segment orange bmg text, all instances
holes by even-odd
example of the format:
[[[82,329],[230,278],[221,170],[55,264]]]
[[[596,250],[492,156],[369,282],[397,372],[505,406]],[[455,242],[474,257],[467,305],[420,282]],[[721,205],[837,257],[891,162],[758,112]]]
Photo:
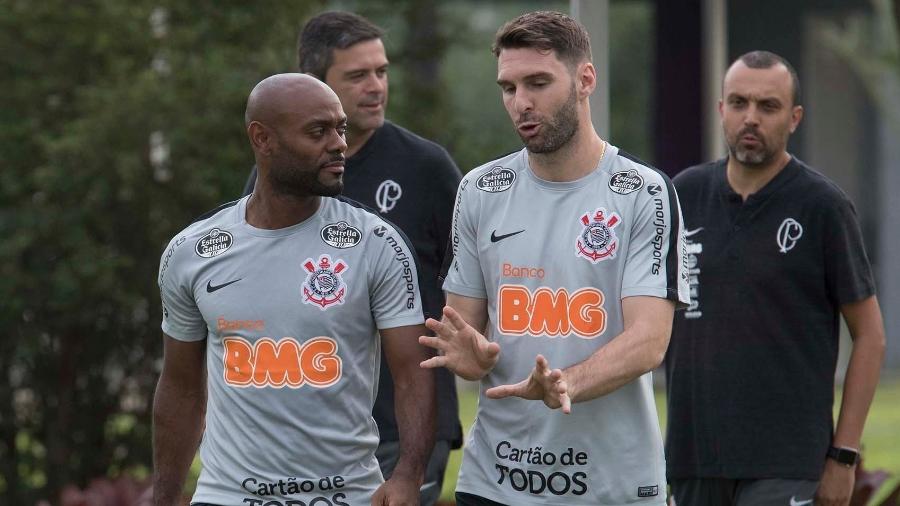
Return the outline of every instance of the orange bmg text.
[[[340,380],[342,372],[342,360],[337,354],[338,345],[332,338],[321,336],[311,338],[301,343],[291,337],[285,337],[277,342],[267,337],[261,338],[252,344],[241,337],[227,337],[223,339],[224,353],[224,379],[227,385],[239,387],[283,387],[298,388],[305,384],[320,388],[332,385]]]

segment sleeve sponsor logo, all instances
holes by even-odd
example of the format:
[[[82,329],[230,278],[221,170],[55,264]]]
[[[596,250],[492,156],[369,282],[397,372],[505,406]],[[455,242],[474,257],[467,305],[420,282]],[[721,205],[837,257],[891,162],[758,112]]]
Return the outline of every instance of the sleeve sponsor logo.
[[[344,221],[341,221],[336,223],[327,225],[321,229],[320,235],[323,241],[330,246],[340,249],[344,249],[354,247],[360,243],[362,235],[359,229],[351,225]]]
[[[463,179],[458,191],[455,203],[452,220],[451,233],[451,245],[453,257],[451,264],[454,269],[458,272],[459,270],[458,259],[458,251],[460,239],[459,226],[459,220],[461,209],[463,195],[469,183],[469,179]]]
[[[593,288],[582,288],[571,294],[563,287],[555,291],[546,287],[540,287],[532,293],[527,287],[519,285],[501,285],[498,294],[498,329],[505,335],[526,335],[556,337],[567,337],[572,334],[583,339],[592,339],[606,331],[607,314],[603,306],[605,298],[602,292]]]
[[[632,193],[641,189],[644,184],[644,180],[635,169],[617,172],[612,175],[608,183],[609,188],[614,192],[623,195]]]
[[[647,191],[651,196],[655,196],[662,192],[662,187],[658,184],[653,183],[648,185],[647,186]]]
[[[653,225],[654,235],[652,241],[653,246],[651,272],[653,275],[657,275],[661,272],[663,243],[663,238],[667,229],[667,217],[664,211],[664,207],[662,199],[657,197],[653,199],[654,205],[654,214]]]
[[[402,269],[401,274],[401,279],[405,282],[406,302],[406,308],[411,309],[415,308],[416,294],[416,288],[415,281],[412,270],[412,261],[404,248],[401,247],[399,243],[393,235],[388,235],[385,240],[394,252],[394,259],[401,264]]]
[[[614,230],[622,221],[620,216],[614,212],[607,213],[606,208],[598,208],[592,213],[586,213],[580,218],[583,228],[576,241],[577,248],[576,255],[583,257],[594,264],[610,259],[615,258],[616,251],[618,244],[618,239]]]
[[[547,492],[556,496],[569,495],[582,496],[588,491],[586,470],[589,462],[587,453],[570,447],[561,452],[545,451],[541,445],[525,449],[516,448],[508,441],[502,441],[495,447],[495,456],[501,461],[494,465],[499,473],[497,483],[501,486],[507,486],[518,492],[527,492],[534,495],[543,495]],[[557,470],[550,472],[550,470],[524,469],[507,463],[509,462],[534,466],[554,466]]]
[[[170,260],[174,253],[177,248],[187,240],[184,235],[176,240],[166,252],[163,260],[158,279],[158,284],[161,286],[163,283],[169,264]]]
[[[382,182],[376,190],[375,201],[378,206],[380,213],[385,214],[392,210],[402,195],[402,187],[396,182],[390,179]]]
[[[495,166],[489,171],[477,178],[475,185],[480,190],[490,193],[498,193],[508,190],[513,184],[517,177],[516,172],[511,169],[499,166]]]
[[[267,337],[258,340],[252,344],[243,338],[235,336],[223,337],[224,380],[226,384],[235,387],[280,388],[287,387],[296,389],[306,384],[318,388],[328,387],[338,382],[342,376],[342,361],[338,354],[338,345],[334,339],[322,336],[312,338],[302,343],[291,337],[285,337],[277,342]]]
[[[792,218],[788,218],[783,221],[779,227],[776,238],[780,253],[785,254],[793,248],[802,236],[803,232],[803,227],[799,222]]]
[[[205,258],[211,258],[225,253],[233,244],[233,237],[230,232],[217,228],[213,228],[210,232],[198,240],[195,246],[195,253],[199,256]]]
[[[341,275],[349,266],[341,259],[332,262],[330,255],[322,254],[317,264],[310,257],[303,262],[303,267],[308,273],[307,277],[302,286],[302,303],[316,305],[323,311],[333,305],[340,305],[344,303],[347,288]]]

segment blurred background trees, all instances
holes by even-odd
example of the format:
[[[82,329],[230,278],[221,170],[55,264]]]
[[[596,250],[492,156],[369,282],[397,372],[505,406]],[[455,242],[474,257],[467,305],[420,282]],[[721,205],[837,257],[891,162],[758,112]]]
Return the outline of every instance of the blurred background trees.
[[[253,85],[267,75],[292,69],[298,22],[322,5],[311,1],[274,3],[263,8],[246,2],[197,2],[93,0],[84,2],[3,0],[0,4],[0,232],[0,319],[4,326],[0,354],[0,504],[33,504],[38,497],[54,498],[65,482],[85,484],[90,477],[127,472],[146,473],[151,461],[149,415],[161,350],[157,272],[160,254],[168,239],[200,213],[236,196],[252,161],[241,123],[246,97]]]

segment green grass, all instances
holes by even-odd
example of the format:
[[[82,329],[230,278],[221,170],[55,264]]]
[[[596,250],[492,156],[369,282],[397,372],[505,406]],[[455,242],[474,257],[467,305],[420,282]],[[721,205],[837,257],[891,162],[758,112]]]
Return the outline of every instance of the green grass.
[[[879,496],[883,495],[900,480],[900,379],[884,380],[879,386],[869,413],[862,439],[864,466],[867,470],[883,469],[891,474],[887,485],[882,488]],[[459,390],[460,416],[466,434],[474,421],[477,402],[477,389],[468,386]],[[441,499],[452,501],[462,454],[461,449],[451,452],[444,481]],[[665,434],[666,410],[665,395],[663,391],[656,391],[656,402],[662,430]],[[840,390],[835,401],[835,421],[840,403]]]

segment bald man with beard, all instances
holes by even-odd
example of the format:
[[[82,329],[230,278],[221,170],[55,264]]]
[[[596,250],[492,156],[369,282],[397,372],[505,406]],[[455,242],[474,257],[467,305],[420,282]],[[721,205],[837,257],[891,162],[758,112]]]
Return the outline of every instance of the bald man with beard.
[[[393,226],[349,200],[340,198],[344,165],[346,118],[337,96],[324,83],[303,74],[281,74],[264,79],[250,93],[244,120],[260,176],[253,194],[209,212],[174,237],[162,255],[158,280],[163,304],[164,361],[153,407],[154,504],[179,505],[185,477],[199,445],[202,467],[192,505],[396,505],[415,504],[434,437],[434,376],[417,365],[430,355],[415,340],[425,331],[414,256],[404,238]],[[396,471],[385,483],[374,454],[379,439],[371,413],[376,391],[381,349],[393,374],[402,449]]]

